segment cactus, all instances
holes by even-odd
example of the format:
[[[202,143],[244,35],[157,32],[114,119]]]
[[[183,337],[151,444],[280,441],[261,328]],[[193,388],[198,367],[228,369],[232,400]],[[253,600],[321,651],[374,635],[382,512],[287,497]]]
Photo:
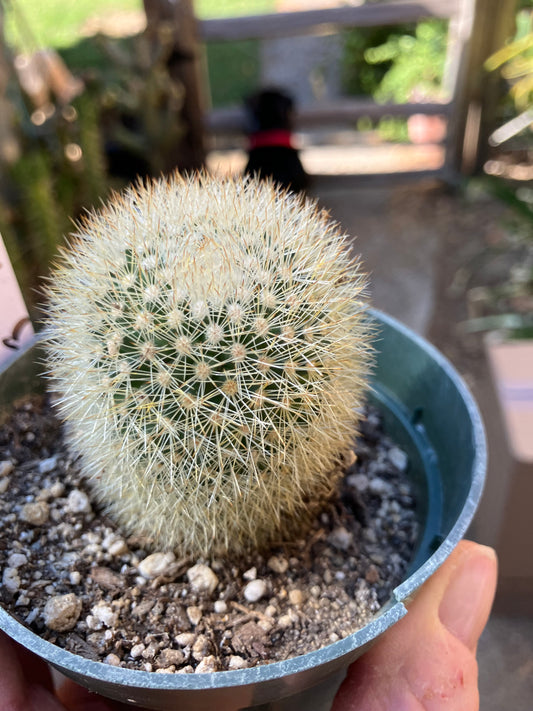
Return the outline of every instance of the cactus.
[[[48,287],[49,315],[45,333],[51,383],[60,396],[58,405],[71,447],[81,455],[82,468],[97,499],[126,531],[147,537],[153,547],[178,549],[183,554],[210,556],[263,548],[301,531],[335,491],[341,471],[339,463],[352,444],[371,359],[370,333],[365,316],[365,277],[357,261],[349,257],[345,235],[310,201],[277,191],[272,185],[251,181],[217,180],[204,175],[188,179],[176,177],[130,188],[79,225],[70,251],[65,250]]]

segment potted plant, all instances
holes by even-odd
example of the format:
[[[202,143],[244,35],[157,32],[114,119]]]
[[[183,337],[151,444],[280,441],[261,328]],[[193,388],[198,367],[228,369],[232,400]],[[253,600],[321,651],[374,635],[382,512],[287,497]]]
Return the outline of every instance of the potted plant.
[[[92,661],[49,643],[0,608],[0,624],[6,632],[86,687],[118,700],[155,709],[293,709],[327,710],[349,664],[380,634],[407,612],[406,600],[445,559],[466,530],[481,494],[485,462],[484,434],[475,404],[451,366],[430,346],[388,317],[368,310],[363,297],[365,281],[357,264],[347,256],[345,238],[312,204],[255,182],[217,182],[205,176],[188,180],[177,178],[131,189],[103,211],[88,218],[49,284],[49,320],[45,330],[49,376],[60,395],[59,405],[72,451],[78,455],[95,496],[123,529],[142,538],[146,549],[172,550],[209,560],[264,549],[309,527],[329,499],[343,472],[343,456],[348,457],[369,373],[373,340],[378,354],[371,381],[370,397],[383,414],[386,429],[409,455],[421,529],[409,570],[381,610],[360,629],[321,648],[264,666],[196,674],[155,674]],[[6,403],[22,392],[24,379],[34,387],[29,365],[36,355],[29,351],[4,373],[0,394]]]

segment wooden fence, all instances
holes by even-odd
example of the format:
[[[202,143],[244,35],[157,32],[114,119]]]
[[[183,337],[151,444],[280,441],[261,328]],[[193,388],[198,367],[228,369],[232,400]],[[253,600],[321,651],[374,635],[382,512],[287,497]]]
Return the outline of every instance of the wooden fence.
[[[428,18],[444,18],[449,20],[448,45],[444,85],[448,99],[442,103],[379,104],[367,99],[346,99],[301,109],[297,116],[297,129],[343,123],[352,126],[359,117],[368,116],[374,119],[384,116],[409,116],[416,113],[445,116],[448,124],[443,168],[428,173],[452,182],[461,174],[470,174],[480,167],[489,132],[493,127],[494,111],[498,93],[498,77],[487,75],[483,68],[484,60],[502,46],[512,31],[516,2],[512,0],[419,0],[415,2],[394,0],[384,3],[221,19],[198,21],[199,38],[203,41],[234,41],[253,38],[260,39],[287,37],[308,34],[339,32],[343,28],[380,26],[419,21]],[[205,118],[206,131],[214,133],[242,131],[244,126],[243,111],[240,106],[208,111]]]

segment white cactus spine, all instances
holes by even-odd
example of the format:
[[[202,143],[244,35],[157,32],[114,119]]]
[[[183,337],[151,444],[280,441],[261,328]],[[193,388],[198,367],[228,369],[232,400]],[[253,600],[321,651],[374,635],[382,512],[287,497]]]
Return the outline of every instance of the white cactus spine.
[[[80,225],[74,241],[49,283],[49,321],[45,333],[53,385],[61,395],[59,409],[67,424],[71,447],[81,454],[83,469],[98,499],[127,531],[145,535],[157,546],[205,555],[242,551],[285,539],[308,521],[336,488],[335,464],[352,442],[368,373],[371,352],[364,302],[365,277],[348,254],[346,237],[310,202],[278,192],[271,186],[255,182],[219,181],[205,176],[187,180],[178,177],[133,188]]]

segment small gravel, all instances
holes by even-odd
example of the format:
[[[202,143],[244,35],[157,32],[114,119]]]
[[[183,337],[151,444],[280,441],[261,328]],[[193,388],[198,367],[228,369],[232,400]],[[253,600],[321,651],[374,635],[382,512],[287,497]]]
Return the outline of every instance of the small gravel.
[[[330,502],[303,539],[237,560],[194,560],[180,557],[178,551],[150,551],[142,538],[126,536],[92,501],[77,464],[63,444],[61,430],[47,399],[36,398],[20,403],[9,420],[0,427],[0,517],[4,534],[0,540],[0,603],[27,626],[47,640],[77,654],[115,666],[159,673],[203,673],[228,669],[242,669],[299,655],[343,638],[367,623],[387,600],[404,575],[416,544],[418,527],[408,475],[409,464],[405,451],[382,434],[379,413],[369,409],[356,447],[344,464],[345,475],[339,498]]]

